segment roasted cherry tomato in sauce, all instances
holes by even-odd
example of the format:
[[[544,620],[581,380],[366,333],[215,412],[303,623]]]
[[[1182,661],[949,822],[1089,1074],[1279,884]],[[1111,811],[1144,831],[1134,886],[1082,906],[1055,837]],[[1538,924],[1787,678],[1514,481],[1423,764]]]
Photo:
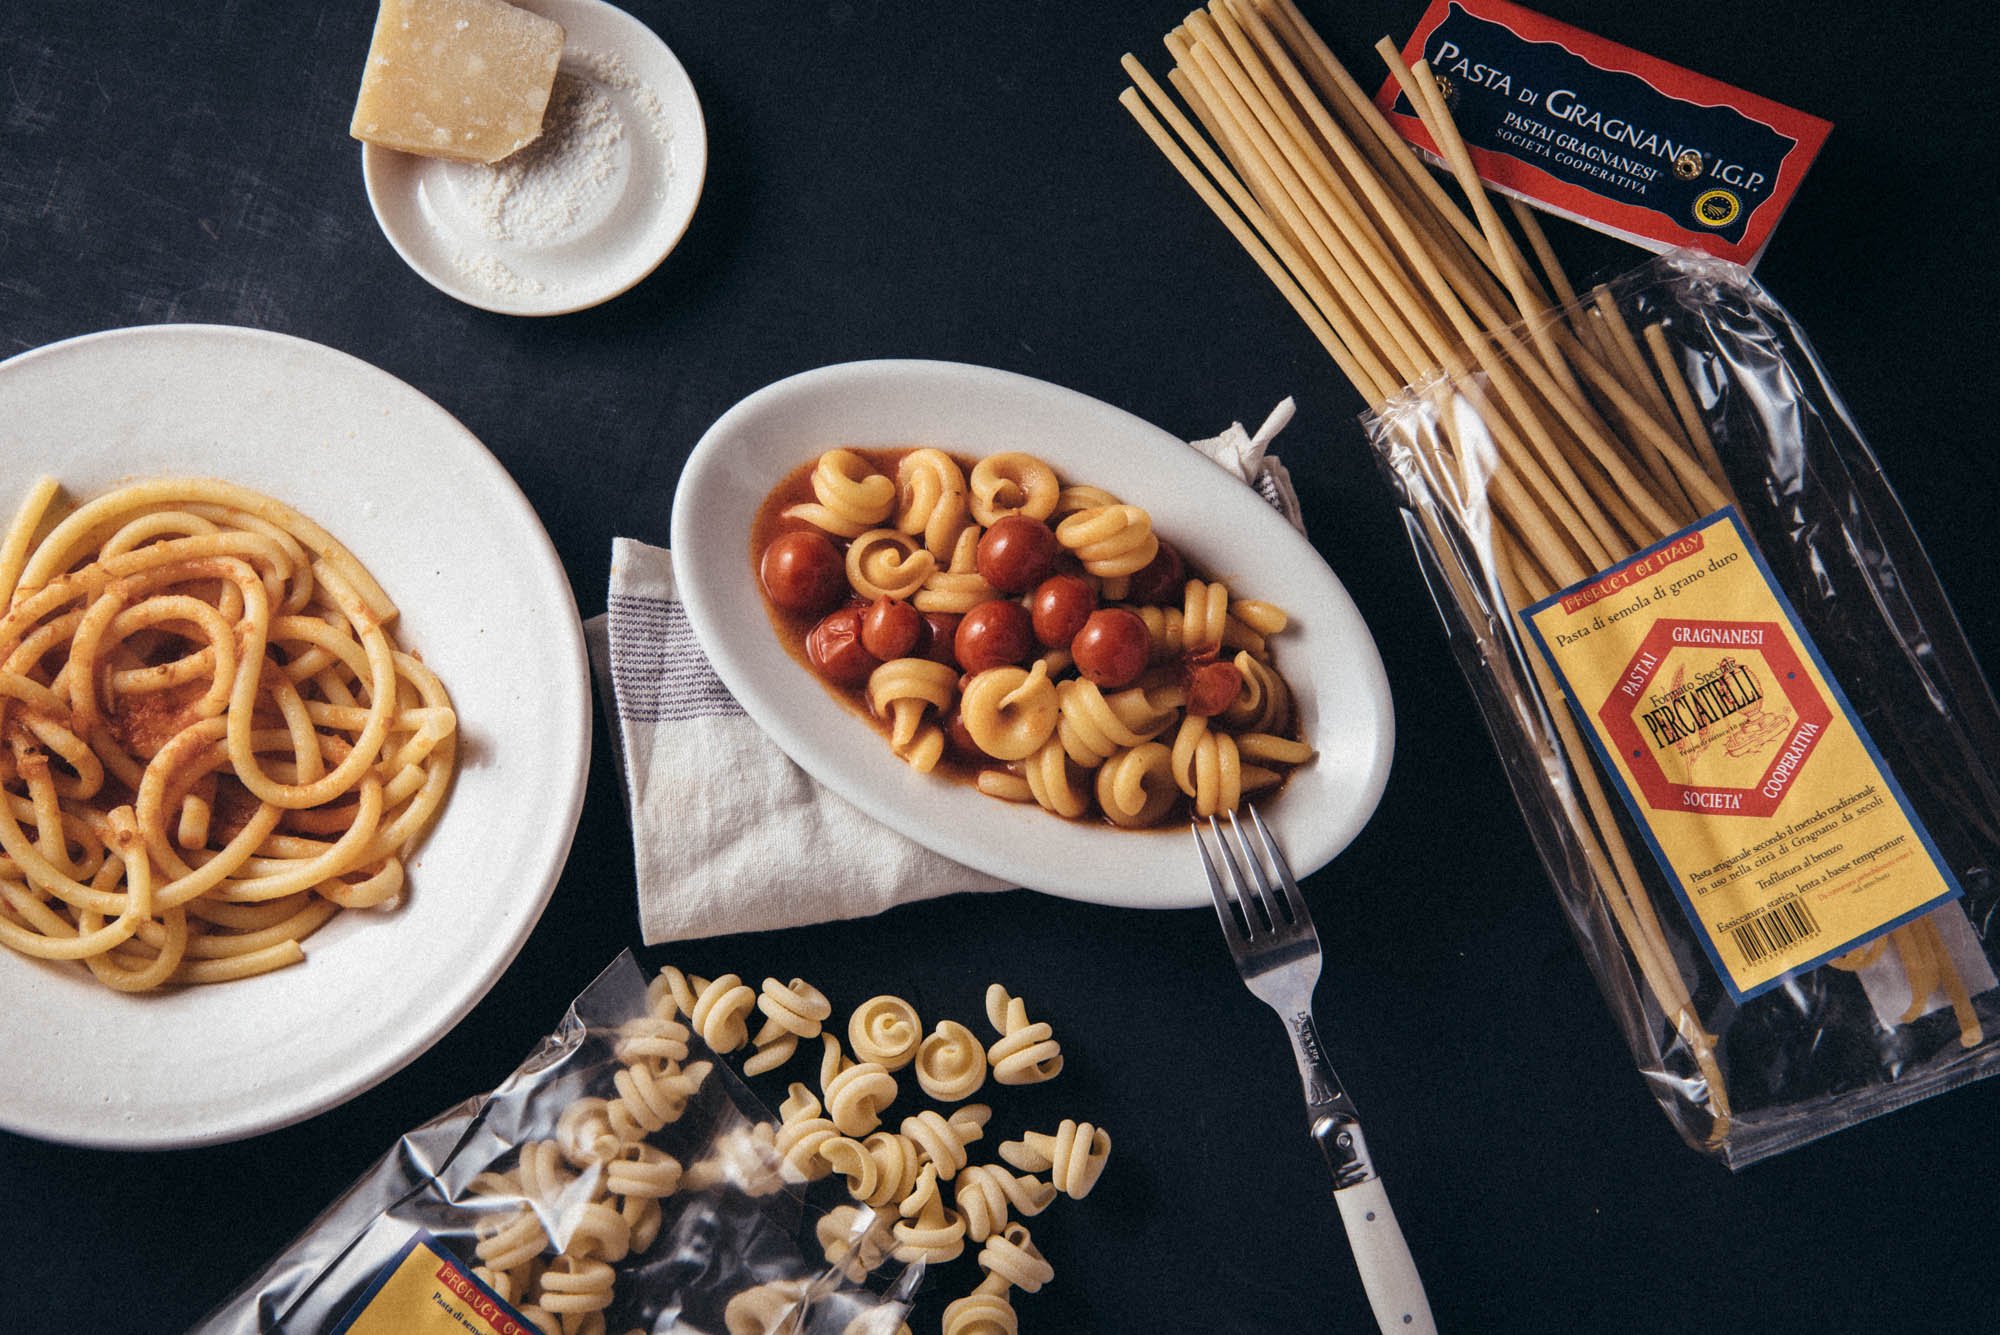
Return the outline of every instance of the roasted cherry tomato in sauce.
[[[1019,603],[993,599],[977,605],[964,615],[955,635],[955,653],[958,664],[966,673],[977,673],[995,667],[1020,664],[1034,653],[1036,646],[1029,614]]]
[[[910,604],[884,595],[867,608],[862,618],[861,642],[871,655],[883,661],[908,656],[915,647],[924,628],[923,616]]]
[[[847,607],[834,612],[822,619],[806,637],[807,657],[812,666],[831,683],[844,686],[862,686],[880,661],[866,649],[861,639],[863,608]]]
[[[1129,595],[1134,602],[1150,605],[1179,606],[1183,599],[1186,579],[1184,562],[1176,550],[1163,541],[1153,560],[1130,578]]]
[[[841,555],[824,533],[803,530],[782,534],[766,547],[760,562],[760,580],[772,601],[786,611],[803,614],[818,614],[835,606],[847,595],[848,587]]]
[[[1206,717],[1219,714],[1237,699],[1243,684],[1242,672],[1231,662],[1210,662],[1194,668],[1190,676],[1186,709],[1189,715]]]
[[[978,541],[976,559],[978,572],[986,581],[1002,592],[1017,594],[1026,592],[1054,572],[1060,548],[1052,530],[1045,523],[1020,515],[1011,515],[997,519]]]
[[[1097,595],[1087,580],[1078,575],[1062,574],[1047,578],[1037,586],[1029,601],[1032,626],[1037,639],[1044,645],[1052,648],[1069,646],[1097,605]]]
[[[1150,653],[1150,637],[1144,621],[1134,612],[1121,608],[1104,608],[1091,613],[1071,644],[1071,653],[1080,674],[1101,688],[1122,688],[1137,680],[1147,665]]]
[[[943,725],[948,749],[953,756],[968,762],[979,763],[991,760],[973,740],[959,712],[954,710]]]
[[[933,612],[922,613],[923,626],[912,655],[955,667],[959,666],[956,656],[955,641],[957,630],[963,618],[960,614]]]

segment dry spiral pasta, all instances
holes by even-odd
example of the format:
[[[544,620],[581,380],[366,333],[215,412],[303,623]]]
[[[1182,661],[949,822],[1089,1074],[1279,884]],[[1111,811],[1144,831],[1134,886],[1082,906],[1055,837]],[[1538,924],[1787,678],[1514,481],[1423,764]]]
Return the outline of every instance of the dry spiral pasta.
[[[621,1141],[637,1140],[680,1118],[687,1104],[712,1069],[712,1063],[700,1060],[675,1070],[645,1062],[624,1067],[613,1074],[618,1096],[609,1101],[605,1111],[609,1128]]]
[[[821,1148],[821,1156],[831,1168],[845,1178],[850,1196],[859,1203],[878,1208],[900,1202],[913,1190],[924,1163],[922,1152],[904,1135],[886,1130],[874,1131],[861,1140],[843,1137],[827,1141]]]
[[[700,1192],[726,1185],[750,1197],[770,1195],[782,1190],[787,1180],[784,1156],[778,1149],[775,1128],[767,1121],[734,1126],[715,1139],[707,1156],[687,1166],[681,1179],[685,1190]]]
[[[82,961],[102,984],[124,991],[242,978],[303,960],[299,943],[341,910],[394,905],[404,888],[404,860],[435,818],[455,767],[456,717],[439,678],[392,639],[396,607],[349,552],[317,525],[278,501],[224,481],[179,479],[131,484],[87,503],[42,532],[60,488],[47,478],[33,487],[0,545],[0,943],[35,958]]]
[[[845,1057],[835,1036],[829,1033],[821,1035],[824,1048],[821,1070],[821,1093],[827,1113],[844,1136],[862,1137],[880,1125],[880,1111],[894,1101],[898,1091],[895,1077],[878,1063],[850,1061]]]
[[[815,1224],[815,1235],[828,1262],[852,1283],[857,1283],[888,1259],[894,1246],[892,1215],[855,1205],[839,1205],[828,1210]]]
[[[1058,1193],[1051,1184],[1030,1175],[1016,1175],[997,1165],[979,1164],[963,1168],[954,1187],[954,1202],[965,1219],[969,1238],[980,1242],[1004,1229],[1010,1214],[1033,1217],[1045,1210]]]
[[[1108,1132],[1087,1122],[1064,1119],[1054,1134],[1029,1131],[1020,1140],[1004,1142],[998,1147],[1001,1157],[1016,1168],[1026,1172],[1049,1172],[1051,1185],[1058,1191],[1076,1200],[1086,1196],[1101,1176],[1111,1150],[1111,1138]]]
[[[1063,1062],[1060,1046],[1052,1037],[1052,1027],[1046,1022],[1029,1023],[1024,1001],[1010,994],[1002,984],[994,983],[986,990],[985,1005],[989,1021],[1002,1036],[988,1048],[988,1059],[994,1079],[1000,1084],[1011,1085],[1039,1083],[1053,1078],[1062,1070]]]
[[[1059,716],[1057,692],[1043,664],[1038,663],[1030,670],[1010,666],[994,667],[978,673],[965,685],[960,702],[960,716],[973,742],[989,755],[1000,760],[1022,760],[1037,751],[1054,733]]]
[[[1046,520],[1055,512],[1062,489],[1054,470],[1040,459],[1022,452],[1004,452],[982,458],[970,474],[970,508],[973,518],[980,524],[989,527],[1000,518],[1018,514],[1039,521]]]
[[[788,1097],[779,1107],[780,1120],[774,1135],[774,1145],[789,1176],[796,1181],[815,1181],[827,1175],[830,1167],[821,1153],[825,1145],[839,1136],[838,1128],[823,1113],[822,1105],[805,1084],[796,1081],[788,1087]]]
[[[1033,1294],[1053,1279],[1053,1270],[1034,1243],[1026,1226],[1017,1222],[988,1237],[977,1258],[986,1275],[972,1293],[948,1305],[943,1316],[942,1335],[1016,1335],[1019,1322],[1007,1297],[1013,1287]]]
[[[744,1073],[755,1076],[774,1069],[792,1057],[800,1040],[810,1040],[819,1037],[823,1021],[831,1014],[831,1004],[824,994],[803,979],[794,978],[785,984],[774,978],[765,978],[755,1004],[766,1020],[752,1039],[756,1052],[744,1065]]]
[[[942,1102],[959,1102],[977,1092],[986,1081],[987,1063],[984,1047],[967,1027],[956,1021],[944,1020],[939,1022],[919,1046],[915,1064],[915,1074],[920,1087],[930,1098]]]
[[[811,475],[811,484],[817,501],[790,506],[784,513],[788,517],[801,519],[835,536],[851,538],[888,520],[896,505],[896,483],[872,468],[865,459],[851,450],[836,449],[820,454]]]
[[[932,1264],[940,1264],[954,1259],[963,1252],[965,1229],[963,1218],[945,1205],[938,1184],[938,1173],[935,1164],[926,1164],[915,1188],[898,1208],[901,1216],[891,1228],[897,1243],[893,1253],[897,1259],[907,1262],[922,1260]]]
[[[1146,511],[1136,506],[1121,504],[1083,509],[1063,519],[1056,529],[1057,542],[1077,556],[1087,573],[1106,578],[1132,575],[1147,566],[1158,552],[1159,544]]]
[[[691,1026],[713,1050],[719,1053],[733,1052],[749,1040],[747,1018],[756,1006],[757,994],[734,973],[725,974],[713,980],[685,974],[670,965],[661,971],[661,978],[667,980],[668,992],[680,1013],[686,1015]]]
[[[866,1000],[851,1013],[848,1028],[849,1046],[857,1060],[875,1062],[891,1072],[899,1071],[914,1060],[924,1032],[914,1007],[900,997],[879,995]]]
[[[741,1291],[730,1298],[725,1307],[724,1322],[728,1335],[777,1335],[792,1328],[792,1314],[806,1304],[810,1283],[807,1279],[786,1279],[767,1282]]]
[[[904,1120],[900,1129],[902,1136],[918,1150],[927,1164],[934,1167],[940,1180],[951,1180],[968,1161],[967,1147],[983,1136],[984,1128],[991,1116],[991,1108],[982,1104],[967,1104],[953,1111],[948,1118],[933,1110],[926,1109]]]
[[[964,474],[957,463],[940,449],[922,447],[905,455],[898,465],[894,526],[903,533],[922,536],[924,548],[935,557],[942,558],[950,552],[966,522],[967,504]]]

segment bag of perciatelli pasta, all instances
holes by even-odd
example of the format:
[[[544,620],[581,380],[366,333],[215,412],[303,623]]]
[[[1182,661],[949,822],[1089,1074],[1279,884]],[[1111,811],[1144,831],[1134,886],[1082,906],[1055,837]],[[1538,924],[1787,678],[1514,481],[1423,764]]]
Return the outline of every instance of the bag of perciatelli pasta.
[[[864,1209],[818,1212],[772,1142],[772,1116],[698,1037],[673,1019],[626,953],[577,997],[559,1025],[503,1084],[410,1132],[282,1253],[194,1329],[202,1335],[335,1335],[465,1335],[531,1335],[583,1331],[709,1332],[779,1328],[819,1335],[893,1335],[902,1325],[923,1264],[903,1267],[869,1250],[867,1237],[881,1222]]]
[[[1802,332],[1745,269],[1684,252],[1658,259],[1392,399],[1365,420],[1371,443],[1398,496],[1416,553],[1568,916],[1654,1095],[1689,1142],[1737,1167],[1992,1071],[2000,1061],[1996,857],[2000,857],[2000,712],[1910,523]]]

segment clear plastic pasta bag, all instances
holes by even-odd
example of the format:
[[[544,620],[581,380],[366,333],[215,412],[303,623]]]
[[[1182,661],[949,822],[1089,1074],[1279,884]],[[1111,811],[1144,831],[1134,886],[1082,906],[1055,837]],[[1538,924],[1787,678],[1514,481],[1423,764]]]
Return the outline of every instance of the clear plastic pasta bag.
[[[1686,1140],[1735,1168],[1993,1071],[1999,1061],[1995,857],[2000,850],[2000,712],[1904,512],[1800,328],[1742,268],[1683,252],[1655,260],[1533,326],[1504,331],[1363,419],[1374,451],[1398,495],[1417,558],[1575,934],[1655,1096]]]
[[[559,1025],[504,1083],[409,1132],[299,1237],[194,1329],[202,1334],[475,1331],[507,1335],[580,1335],[640,1330],[651,1335],[897,1335],[923,1264],[844,1269],[821,1258],[830,1226],[772,1146],[773,1117],[722,1062],[683,1026],[659,1024],[644,976],[628,952],[613,962],[572,1004]],[[860,1247],[872,1214],[851,1209],[831,1217]]]

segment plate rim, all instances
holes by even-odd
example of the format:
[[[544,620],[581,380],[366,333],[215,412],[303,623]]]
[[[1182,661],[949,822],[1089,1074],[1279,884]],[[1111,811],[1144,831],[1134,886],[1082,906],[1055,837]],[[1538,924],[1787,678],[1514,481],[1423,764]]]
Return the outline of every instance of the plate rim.
[[[587,794],[592,746],[592,695],[587,648],[574,590],[545,524],[506,466],[458,417],[421,390],[390,371],[342,349],[296,335],[249,326],[199,322],[175,322],[98,329],[21,351],[0,361],[0,378],[26,363],[69,354],[88,345],[187,336],[260,342],[354,365],[366,375],[381,378],[435,412],[468,449],[464,458],[489,472],[500,494],[528,520],[538,558],[544,559],[566,593],[562,631],[566,678],[575,686],[570,728],[579,739],[560,822],[553,822],[543,886],[530,898],[522,900],[520,921],[480,976],[468,975],[462,997],[430,1020],[421,1036],[339,1080],[311,1087],[303,1097],[274,1099],[256,1116],[235,1118],[205,1130],[150,1134],[148,1123],[123,1133],[47,1125],[18,1115],[12,1102],[0,1098],[0,1129],[45,1142],[89,1149],[152,1151],[203,1148],[247,1140],[292,1126],[352,1101],[395,1076],[442,1041],[483,1001],[515,961],[540,923],[570,858]]]
[[[1206,907],[1211,903],[1189,860],[1188,890],[1177,893],[1178,881],[1158,897],[1137,897],[1120,889],[1036,886],[1015,873],[1032,869],[1030,861],[980,858],[972,844],[941,845],[931,824],[892,802],[869,804],[847,781],[816,744],[767,727],[763,715],[781,715],[733,660],[727,637],[715,635],[706,571],[713,563],[699,560],[675,567],[676,590],[687,611],[691,627],[719,677],[758,728],[813,779],[884,824],[925,847],[1011,884],[1070,900],[1119,907],[1162,909]],[[693,513],[709,486],[708,476],[727,470],[724,447],[743,421],[754,419],[774,402],[799,394],[839,392],[845,382],[899,374],[971,382],[1047,397],[1081,413],[1106,414],[1162,443],[1187,451],[1186,441],[1134,413],[1074,389],[1022,373],[971,363],[929,358],[876,358],[834,363],[794,373],[755,390],[732,405],[705,431],[684,465],[675,494],[670,523],[670,547],[680,550],[681,536],[694,530]],[[1358,665],[1375,723],[1373,744],[1345,828],[1339,829],[1323,857],[1301,858],[1287,848],[1287,855],[1303,877],[1337,857],[1371,820],[1384,795],[1394,757],[1396,728],[1393,697],[1377,641],[1343,582],[1303,533],[1271,512],[1279,527],[1323,568],[1337,598],[1360,631],[1366,651]],[[719,559],[748,558],[746,545]],[[1171,837],[1164,828],[1133,837]]]

